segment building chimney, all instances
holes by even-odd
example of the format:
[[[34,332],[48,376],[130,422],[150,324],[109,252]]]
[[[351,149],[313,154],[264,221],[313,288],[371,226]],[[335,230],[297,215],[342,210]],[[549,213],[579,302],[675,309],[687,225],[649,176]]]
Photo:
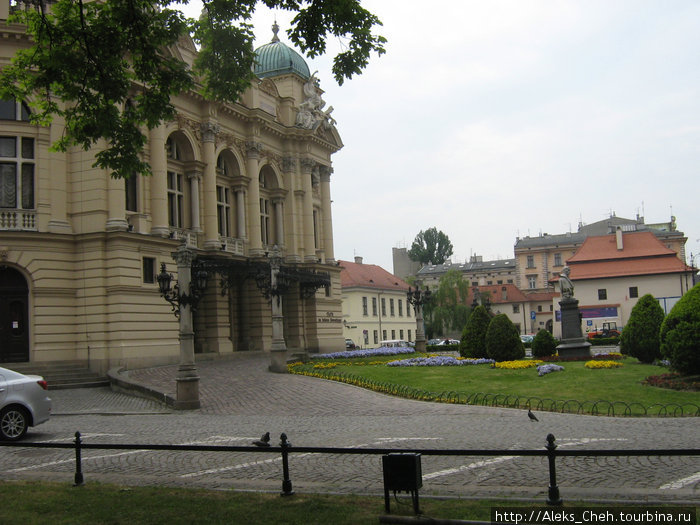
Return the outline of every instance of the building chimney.
[[[616,238],[617,250],[622,252],[623,248],[623,237],[622,228],[619,226],[617,226],[616,231]]]
[[[363,257],[359,256],[355,256],[354,259],[355,263],[358,264],[363,264]]]

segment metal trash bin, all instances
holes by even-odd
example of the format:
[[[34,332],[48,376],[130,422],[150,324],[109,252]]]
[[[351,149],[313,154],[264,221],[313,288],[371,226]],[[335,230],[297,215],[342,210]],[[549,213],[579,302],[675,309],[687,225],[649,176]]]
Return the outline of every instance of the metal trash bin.
[[[390,513],[390,504],[389,491],[398,492],[406,492],[411,493],[415,515],[420,514],[419,508],[418,491],[422,486],[421,455],[417,453],[394,453],[382,456],[383,475],[386,513]]]

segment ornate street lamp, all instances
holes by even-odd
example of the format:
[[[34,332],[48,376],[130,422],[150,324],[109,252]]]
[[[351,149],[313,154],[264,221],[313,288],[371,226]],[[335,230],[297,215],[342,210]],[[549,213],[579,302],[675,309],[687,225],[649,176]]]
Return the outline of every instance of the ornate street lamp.
[[[289,286],[289,282],[281,273],[281,269],[282,259],[279,248],[276,244],[269,256],[270,268],[270,285],[269,292],[271,303],[272,327],[271,359],[269,370],[273,372],[284,373],[288,372],[286,358],[287,349],[284,337],[284,318],[282,308],[282,296]]]
[[[423,315],[423,305],[427,303],[431,300],[432,294],[429,288],[423,291],[417,287],[413,291],[410,286],[407,295],[407,301],[414,307],[416,315],[416,352],[425,352],[426,348],[426,344]]]
[[[172,255],[177,264],[178,272],[178,282],[172,287],[173,275],[167,272],[165,263],[161,263],[161,271],[157,277],[160,294],[171,304],[174,313],[179,320],[180,360],[177,374],[176,409],[195,409],[200,407],[198,377],[194,360],[194,337],[192,312],[196,310],[197,305],[203,296],[207,283],[207,273],[203,270],[196,271],[192,280],[192,262],[194,258],[194,253],[182,243]]]

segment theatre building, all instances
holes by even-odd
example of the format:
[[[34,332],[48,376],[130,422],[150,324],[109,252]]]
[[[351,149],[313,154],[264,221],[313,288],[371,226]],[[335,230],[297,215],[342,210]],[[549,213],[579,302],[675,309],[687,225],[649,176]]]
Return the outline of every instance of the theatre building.
[[[175,119],[149,131],[143,156],[153,171],[149,177],[135,174],[126,180],[111,178],[107,171],[93,167],[96,152],[75,148],[61,154],[49,148],[64,132],[60,120],[45,128],[29,123],[30,107],[23,101],[0,101],[0,363],[78,363],[102,373],[114,366],[142,367],[179,361],[179,322],[170,305],[159,293],[158,278],[162,266],[179,281],[174,255],[181,246],[190,249],[192,274],[206,273],[207,283],[194,315],[194,349],[201,358],[222,356],[243,351],[270,351],[273,341],[273,305],[276,301],[283,316],[283,339],[289,355],[343,350],[340,269],[334,258],[330,183],[332,171],[331,156],[343,146],[317,80],[299,54],[279,40],[276,27],[272,41],[258,49],[257,78],[234,105],[209,101],[194,92],[184,93],[172,100],[178,112]],[[1,23],[0,61],[6,65],[17,50],[30,44],[22,26]],[[169,52],[190,64],[197,52],[191,41],[183,41]],[[7,19],[10,7],[7,0],[1,0],[0,19]],[[272,262],[280,263],[275,279],[271,278]]]

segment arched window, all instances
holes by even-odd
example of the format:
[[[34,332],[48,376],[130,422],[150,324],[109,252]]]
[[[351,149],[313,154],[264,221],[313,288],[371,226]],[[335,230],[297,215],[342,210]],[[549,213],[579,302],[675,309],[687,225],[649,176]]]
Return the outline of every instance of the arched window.
[[[168,163],[167,180],[168,216],[169,226],[173,228],[184,228],[184,202],[185,196],[184,173],[184,168],[182,164],[181,149],[177,141],[171,136],[167,139],[166,146]]]

